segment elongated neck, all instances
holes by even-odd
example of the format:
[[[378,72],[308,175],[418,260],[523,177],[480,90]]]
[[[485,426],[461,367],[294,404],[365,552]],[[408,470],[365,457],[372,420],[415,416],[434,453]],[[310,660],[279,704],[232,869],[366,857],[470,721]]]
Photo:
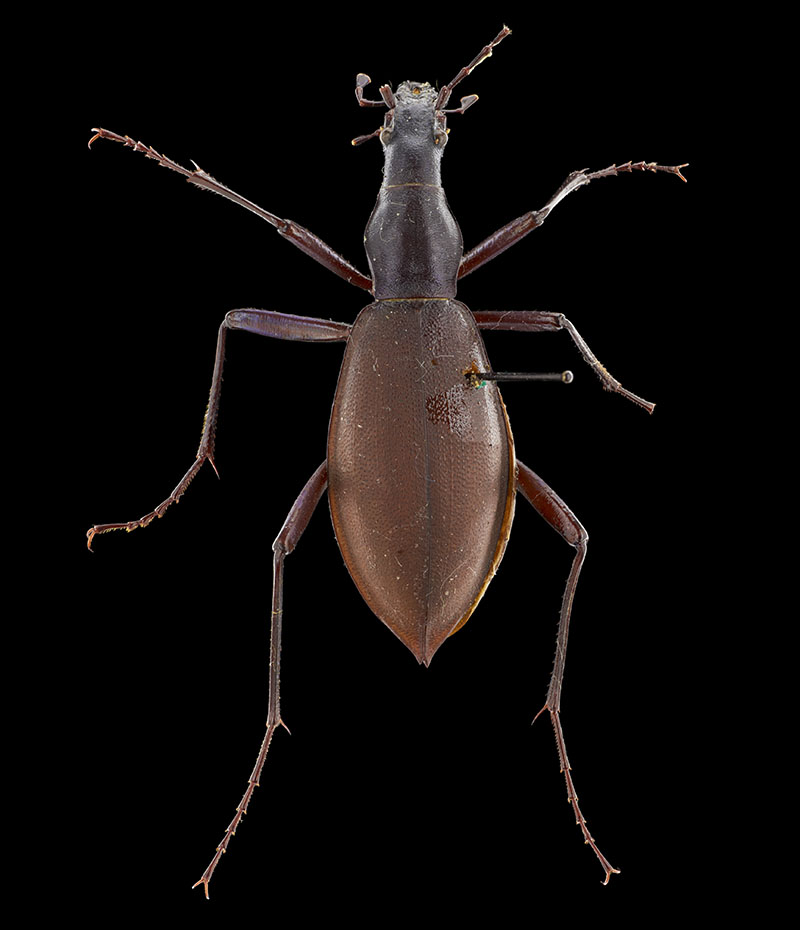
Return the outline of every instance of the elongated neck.
[[[441,186],[441,153],[427,139],[422,145],[414,138],[392,140],[385,148],[384,175],[383,186],[388,187],[412,184],[422,184],[436,186]]]

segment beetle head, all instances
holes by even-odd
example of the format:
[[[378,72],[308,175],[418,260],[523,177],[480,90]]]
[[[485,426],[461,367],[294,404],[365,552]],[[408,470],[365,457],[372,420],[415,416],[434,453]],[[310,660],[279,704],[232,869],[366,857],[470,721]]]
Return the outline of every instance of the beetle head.
[[[429,148],[432,142],[440,151],[447,142],[446,116],[436,108],[439,92],[429,84],[408,81],[401,84],[392,96],[394,105],[386,115],[379,137],[385,147],[401,141],[410,148],[424,147]]]
[[[395,94],[387,84],[380,88],[381,100],[369,100],[364,98],[364,89],[370,82],[369,76],[361,73],[357,76],[355,93],[360,106],[386,106],[388,110],[382,127],[372,133],[351,140],[356,145],[378,135],[385,148],[396,144],[399,139],[411,150],[430,149],[430,142],[440,154],[447,141],[446,115],[452,113],[462,113],[478,99],[477,95],[462,97],[460,108],[445,110],[454,87],[480,63],[492,54],[492,49],[502,41],[512,30],[505,26],[494,40],[482,49],[469,65],[461,69],[452,80],[438,91],[429,84],[409,81],[402,83]]]

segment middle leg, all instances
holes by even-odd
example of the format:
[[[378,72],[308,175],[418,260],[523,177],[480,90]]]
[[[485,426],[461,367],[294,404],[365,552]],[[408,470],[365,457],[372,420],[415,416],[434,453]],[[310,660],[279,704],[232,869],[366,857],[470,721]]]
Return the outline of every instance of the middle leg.
[[[180,499],[205,462],[209,461],[216,472],[214,461],[215,435],[221,394],[226,335],[228,330],[241,330],[259,335],[286,340],[326,342],[347,340],[351,328],[349,324],[258,309],[241,309],[229,311],[219,329],[213,376],[200,444],[194,462],[170,495],[152,511],[137,520],[95,525],[87,532],[88,548],[91,549],[94,536],[115,530],[129,531],[149,525],[154,519],[162,517],[168,508]]]
[[[563,314],[544,311],[474,311],[473,314],[480,329],[524,332],[555,332],[563,329],[567,331],[584,359],[599,377],[605,390],[620,394],[649,412],[653,412],[655,404],[644,399],[624,388],[599,361],[571,322]]]

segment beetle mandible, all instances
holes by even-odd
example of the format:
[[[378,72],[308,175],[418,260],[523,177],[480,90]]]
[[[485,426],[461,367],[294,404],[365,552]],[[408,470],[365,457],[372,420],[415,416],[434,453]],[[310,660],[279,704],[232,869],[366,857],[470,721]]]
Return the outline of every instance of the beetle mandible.
[[[358,74],[355,93],[360,106],[387,108],[382,127],[352,144],[378,137],[384,149],[383,183],[366,229],[365,245],[371,276],[364,275],[307,229],[278,217],[225,187],[197,166],[188,170],[139,141],[99,128],[88,145],[101,138],[117,141],[185,177],[190,183],[222,195],[262,217],[303,252],[375,298],[351,324],[257,309],[230,310],[220,327],[210,395],[197,458],[168,498],[151,512],[135,521],[95,525],[87,532],[90,549],[95,534],[144,527],[179,499],[206,460],[214,467],[215,439],[227,331],[239,330],[279,339],[346,343],[330,421],[327,456],[299,494],[273,546],[273,579],[268,718],[266,733],[244,797],[201,879],[207,897],[212,874],[247,808],[264,765],[273,734],[281,724],[279,689],[284,560],[297,544],[323,494],[327,489],[335,535],[349,572],[368,606],[425,665],[474,611],[503,557],[519,492],[575,551],[560,613],[555,661],[545,705],[554,727],[559,758],[578,825],[602,865],[606,883],[615,871],[593,840],[577,802],[559,714],[570,611],[589,536],[577,518],[544,481],[515,457],[512,435],[496,381],[515,378],[571,381],[571,375],[502,374],[492,371],[479,330],[534,332],[566,331],[604,386],[651,412],[654,405],[623,388],[599,362],[570,321],[556,312],[472,312],[455,298],[457,281],[529,234],[570,193],[596,179],[634,171],[667,172],[684,179],[679,166],[629,162],[593,172],[573,171],[543,208],[525,213],[464,254],[460,229],[447,204],[440,177],[440,160],[448,138],[447,115],[463,114],[478,98],[462,97],[458,108],[446,109],[452,91],[511,31],[506,27],[442,89],[407,80],[394,91],[383,84],[378,101],[364,98],[369,76]]]

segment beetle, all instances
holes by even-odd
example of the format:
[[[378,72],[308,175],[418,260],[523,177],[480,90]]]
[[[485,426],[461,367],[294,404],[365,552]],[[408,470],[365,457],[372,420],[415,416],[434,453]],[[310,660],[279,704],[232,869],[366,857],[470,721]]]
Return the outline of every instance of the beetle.
[[[117,142],[184,176],[193,185],[216,193],[254,212],[310,257],[374,297],[352,324],[259,309],[230,310],[220,325],[210,394],[197,458],[167,499],[139,520],[94,525],[87,533],[89,549],[97,534],[145,527],[180,499],[206,460],[215,469],[215,442],[227,333],[232,329],[285,340],[346,344],[331,414],[326,459],[304,485],[273,545],[268,726],[247,789],[208,867],[193,887],[202,885],[208,899],[210,879],[249,805],[275,732],[282,725],[279,686],[285,557],[294,549],[326,490],[335,534],[349,574],[371,610],[426,667],[446,639],[467,623],[502,561],[519,492],[575,551],[560,610],[555,661],[543,711],[550,715],[568,796],[584,839],[600,861],[607,882],[616,870],[597,847],[578,804],[560,718],[560,700],[572,602],[587,549],[588,533],[564,502],[536,473],[516,458],[512,434],[497,382],[506,379],[571,381],[571,374],[497,373],[491,367],[480,331],[567,332],[604,387],[651,412],[654,405],[624,388],[600,363],[571,322],[559,313],[539,311],[471,311],[456,299],[457,282],[535,230],[567,195],[597,179],[635,171],[681,175],[683,167],[640,162],[571,173],[544,207],[521,215],[466,252],[441,184],[441,158],[448,139],[447,116],[464,113],[478,97],[462,97],[458,108],[446,109],[454,88],[511,33],[506,26],[442,89],[414,81],[380,88],[380,100],[364,96],[371,78],[359,73],[355,90],[358,105],[387,109],[381,127],[352,141],[356,145],[377,137],[384,149],[383,182],[363,239],[371,274],[363,274],[308,229],[265,210],[220,183],[196,164],[189,170],[141,142],[99,127],[88,144],[104,139]]]

